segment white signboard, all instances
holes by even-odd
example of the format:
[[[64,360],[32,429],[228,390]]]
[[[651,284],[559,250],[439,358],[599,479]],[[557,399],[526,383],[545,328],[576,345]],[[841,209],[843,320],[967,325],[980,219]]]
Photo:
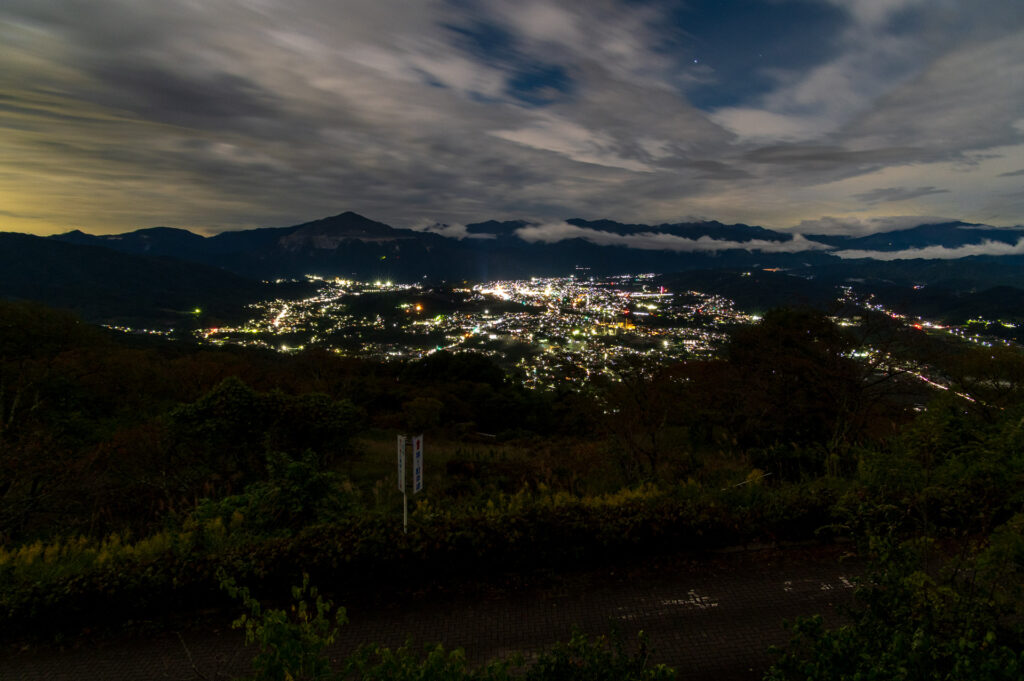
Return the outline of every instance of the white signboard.
[[[397,482],[398,490],[404,493],[405,489],[406,453],[406,437],[399,434],[397,444]]]
[[[423,487],[423,435],[418,435],[413,438],[413,494],[417,493],[421,491]]]

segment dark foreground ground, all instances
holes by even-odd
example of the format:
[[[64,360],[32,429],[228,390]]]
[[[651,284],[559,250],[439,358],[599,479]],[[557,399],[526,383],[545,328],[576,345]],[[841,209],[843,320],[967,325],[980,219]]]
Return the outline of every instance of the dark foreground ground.
[[[381,643],[395,648],[410,639],[414,646],[440,641],[447,648],[463,647],[471,664],[520,652],[527,656],[558,640],[568,640],[575,626],[587,634],[608,634],[615,628],[631,641],[640,628],[648,633],[655,661],[675,666],[684,680],[758,679],[771,661],[768,646],[784,644],[790,637],[781,620],[820,612],[830,624],[839,621],[834,606],[851,602],[851,577],[859,572],[858,562],[842,559],[844,547],[831,547],[768,549],[697,556],[685,554],[617,568],[565,575],[535,575],[515,586],[476,585],[460,592],[428,590],[424,594],[366,599],[374,605],[349,605],[349,624],[344,626],[332,654],[338,657],[365,643]],[[149,636],[78,642],[68,648],[42,647],[18,651],[4,650],[0,659],[0,681],[175,680],[226,679],[245,672],[253,651],[244,649],[242,634],[225,626],[203,625]],[[416,580],[414,565],[410,566],[409,580]]]

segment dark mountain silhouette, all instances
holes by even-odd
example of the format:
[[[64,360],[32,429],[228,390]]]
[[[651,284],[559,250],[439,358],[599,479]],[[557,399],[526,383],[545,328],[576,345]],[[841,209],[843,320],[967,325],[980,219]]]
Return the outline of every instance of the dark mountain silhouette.
[[[828,244],[844,250],[895,251],[933,246],[942,246],[949,248],[980,244],[986,241],[1015,244],[1024,236],[1024,228],[998,228],[961,222],[951,222],[938,224],[926,224],[906,229],[873,234],[861,237],[826,235],[808,235],[809,239]]]
[[[574,218],[565,222],[579,227],[625,235],[644,233],[664,233],[695,240],[703,237],[723,241],[746,242],[753,240],[760,240],[782,242],[792,240],[792,235],[754,226],[742,224],[726,225],[716,221],[664,224],[654,226],[639,224],[626,224],[608,220],[590,221]]]
[[[163,254],[202,251],[206,239],[188,230],[168,227],[154,227],[117,235],[93,236],[77,230],[60,235],[62,241],[84,245],[99,245],[125,252],[162,255]]]
[[[525,241],[518,231],[533,224],[522,220],[481,222],[467,225],[467,233],[488,238],[451,238],[432,232],[396,228],[350,212],[292,226],[242,230],[203,237],[185,230],[160,227],[101,237],[76,231],[5,249],[6,253],[30,252],[29,262],[54,262],[28,272],[25,263],[12,262],[3,295],[29,297],[86,310],[93,319],[103,311],[90,308],[88,292],[100,288],[94,300],[119,300],[119,306],[139,311],[148,305],[163,309],[190,308],[203,291],[235,300],[247,292],[250,281],[302,277],[307,274],[376,280],[437,282],[577,274],[582,276],[645,272],[688,273],[677,284],[703,279],[722,293],[760,308],[777,301],[817,303],[832,296],[836,286],[851,282],[872,286],[891,300],[895,291],[923,283],[935,287],[923,309],[934,310],[945,296],[962,308],[974,299],[963,297],[1000,286],[1024,287],[1024,256],[977,256],[951,260],[912,260],[842,259],[833,253],[851,250],[887,252],[931,246],[954,248],[992,241],[1014,245],[1024,234],[1024,228],[996,228],[959,222],[927,225],[859,237],[810,234],[807,239],[830,247],[785,253],[794,234],[744,224],[728,225],[714,221],[687,222],[647,225],[575,218],[566,223],[595,234],[592,238],[571,238],[549,243]],[[87,251],[44,251],[42,243],[92,249]],[[145,256],[147,265],[131,259],[110,260],[117,250],[123,255]],[[40,268],[67,271],[48,282]],[[710,239],[722,250],[684,250],[707,246]],[[616,245],[602,245],[606,234],[614,234]],[[784,270],[784,275],[759,274],[767,269]],[[662,241],[681,250],[658,249]],[[66,278],[77,271],[79,285]],[[743,271],[758,275],[735,279]],[[997,300],[1007,301],[1004,290]]]
[[[189,326],[199,319],[232,318],[240,316],[241,306],[266,296],[259,283],[216,268],[165,257],[121,253],[108,248],[53,240],[24,234],[0,233],[0,298],[40,301],[55,307],[71,309],[89,321],[133,324],[157,322],[165,326]]]
[[[721,295],[734,301],[739,308],[751,313],[763,313],[773,308],[784,306],[805,306],[823,309],[829,308],[838,296],[838,284],[834,281],[820,279],[804,268],[799,275],[784,271],[775,271],[762,269],[746,270],[695,270],[664,275],[655,280],[656,284],[663,286],[672,291],[694,290]]]
[[[516,231],[533,224],[525,221],[489,221],[467,225],[467,232],[494,238],[453,239],[431,232],[395,228],[348,211],[338,215],[293,226],[225,232],[205,238],[184,230],[161,227],[110,236],[93,236],[77,231],[50,237],[56,241],[98,246],[128,253],[168,256],[222,268],[247,277],[262,279],[318,274],[411,280],[423,278],[471,279],[564,274],[582,265],[595,274],[647,271],[671,272],[676,270],[766,267],[842,266],[843,261],[823,250],[808,250],[791,253],[775,253],[744,247],[752,241],[785,244],[794,240],[793,234],[742,224],[728,225],[713,221],[650,225],[621,223],[610,220],[569,219],[566,223],[596,233],[612,233],[628,239],[640,235],[669,235],[706,244],[708,239],[737,246],[721,250],[662,250],[595,243],[601,237],[567,239],[551,243],[523,241]],[[929,225],[859,237],[812,235],[807,239],[840,250],[892,251],[933,246],[952,248],[992,241],[1014,244],[1024,236],[1024,229],[995,228],[955,222]],[[684,242],[675,242],[680,249],[691,247]],[[874,268],[870,262],[857,267]]]
[[[376,222],[352,212],[347,212],[339,215],[301,224],[289,229],[289,233],[281,237],[277,242],[281,247],[290,250],[316,249],[321,250],[332,250],[351,240],[376,243],[413,239],[419,235],[413,230],[396,229],[383,223]]]
[[[314,274],[409,280],[422,278],[475,279],[565,274],[582,265],[596,274],[752,265],[765,260],[762,254],[741,249],[708,253],[642,250],[596,244],[584,239],[571,239],[549,244],[526,242],[514,234],[529,223],[524,221],[492,221],[467,225],[469,233],[493,235],[493,239],[450,239],[434,233],[394,228],[351,212],[293,226],[225,232],[206,238],[179,230],[156,228],[112,236],[91,236],[77,231],[50,237],[55,240],[114,249],[128,253],[168,256],[219,267],[250,278],[266,279]],[[589,229],[624,234],[663,232],[694,239],[705,237],[741,243],[752,240],[789,241],[792,235],[744,225],[731,226],[713,222],[652,226],[575,219],[569,223]],[[804,253],[787,257],[783,254],[771,259],[772,263],[800,264],[807,260]]]

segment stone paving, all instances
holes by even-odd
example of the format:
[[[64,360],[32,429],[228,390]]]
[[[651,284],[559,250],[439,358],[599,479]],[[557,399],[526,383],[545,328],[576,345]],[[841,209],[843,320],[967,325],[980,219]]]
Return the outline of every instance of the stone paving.
[[[529,657],[555,641],[568,640],[574,627],[595,636],[617,629],[630,641],[641,628],[648,633],[654,660],[678,668],[681,679],[700,680],[758,679],[770,663],[769,646],[783,644],[789,638],[781,620],[819,612],[835,623],[835,605],[850,601],[857,562],[840,561],[841,548],[832,547],[749,551],[698,557],[686,555],[659,559],[656,563],[548,578],[522,588],[473,589],[472,593],[423,596],[388,605],[349,607],[349,620],[331,654],[338,659],[362,644],[373,642],[395,647],[409,639],[415,647],[439,641],[447,648],[463,647],[472,664],[518,652]],[[90,645],[82,643],[68,650],[40,649],[5,654],[0,660],[0,681],[174,680],[227,679],[244,672],[252,652],[243,649],[240,632],[206,626],[197,630],[164,633],[144,640],[109,640]]]

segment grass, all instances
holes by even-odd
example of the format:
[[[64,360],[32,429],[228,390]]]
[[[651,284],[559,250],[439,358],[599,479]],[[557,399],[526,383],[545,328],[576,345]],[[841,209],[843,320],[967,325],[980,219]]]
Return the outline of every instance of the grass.
[[[520,443],[481,442],[464,439],[451,439],[444,436],[426,433],[424,447],[424,490],[415,498],[437,501],[451,496],[453,491],[458,497],[458,489],[453,489],[453,477],[447,473],[450,462],[480,462],[485,463],[502,462],[508,464],[525,466],[531,461],[532,451]],[[338,471],[359,491],[370,507],[382,512],[399,510],[402,503],[402,495],[397,488],[397,431],[371,430],[354,442],[358,455],[339,464]],[[411,462],[407,462],[407,475],[411,475]]]
[[[580,439],[560,441],[527,439],[502,442],[427,432],[425,439],[425,472],[424,489],[415,499],[437,503],[499,492],[514,493],[524,488],[543,488],[582,496],[609,494],[638,483],[638,479],[628,480],[607,443]],[[374,429],[365,433],[355,441],[357,456],[340,463],[338,470],[361,495],[369,507],[382,512],[401,511],[402,495],[397,489],[396,444],[397,430]],[[683,472],[678,461],[684,454],[665,455],[661,479],[716,489],[743,482],[751,472],[750,457],[717,451],[701,453],[699,469]]]

